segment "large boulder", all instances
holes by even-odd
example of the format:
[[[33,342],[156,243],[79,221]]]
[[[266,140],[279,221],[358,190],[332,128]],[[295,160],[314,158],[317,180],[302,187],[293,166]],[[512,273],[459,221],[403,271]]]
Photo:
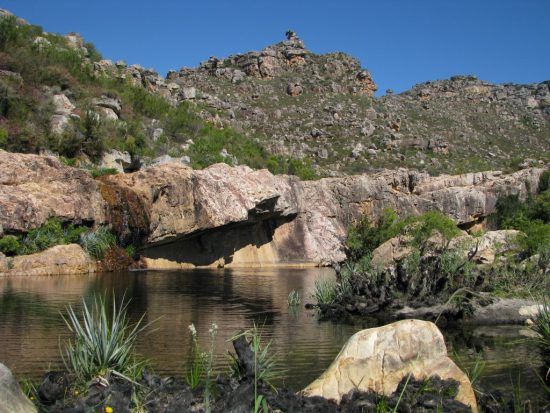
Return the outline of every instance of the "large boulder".
[[[4,364],[0,363],[0,413],[36,413],[37,409],[29,399],[25,395],[22,391],[17,381],[14,377],[11,372]]]
[[[34,254],[18,256],[11,258],[5,258],[6,263],[3,267],[0,259],[0,275],[53,275],[84,274],[96,272],[96,264],[80,246],[76,244],[70,244],[68,245],[58,245],[41,252]]]
[[[425,321],[415,320],[403,320],[382,327],[363,330],[355,334],[350,338],[331,365],[321,376],[302,391],[306,396],[319,396],[339,402],[343,396],[354,390],[369,391],[390,395],[395,391],[400,381],[409,375],[419,380],[437,376],[445,380],[452,379],[460,383],[456,400],[468,405],[476,412],[477,406],[475,395],[468,377],[462,372],[448,356],[443,336],[434,323]]]
[[[77,223],[83,222],[100,224],[105,222],[105,203],[100,194],[97,182],[85,171],[63,165],[56,157],[11,153],[0,150],[0,227],[5,233],[14,232],[24,232],[43,225],[49,217],[57,217],[62,220]]]

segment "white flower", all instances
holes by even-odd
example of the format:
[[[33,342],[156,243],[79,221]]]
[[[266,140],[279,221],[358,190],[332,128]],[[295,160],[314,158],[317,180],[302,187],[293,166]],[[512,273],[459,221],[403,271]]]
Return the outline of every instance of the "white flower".
[[[197,332],[195,327],[193,323],[189,325],[188,328],[192,335],[195,336],[197,335]]]
[[[212,323],[211,328],[210,327],[209,332],[211,336],[215,335],[218,328],[218,327],[216,323]]]

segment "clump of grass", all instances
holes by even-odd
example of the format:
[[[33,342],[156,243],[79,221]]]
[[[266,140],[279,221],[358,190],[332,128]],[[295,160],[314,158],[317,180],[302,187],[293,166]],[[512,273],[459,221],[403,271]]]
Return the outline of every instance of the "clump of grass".
[[[288,306],[292,306],[291,307],[300,305],[301,303],[301,296],[298,290],[292,290],[289,294],[287,300]]]
[[[116,236],[105,226],[100,226],[94,231],[92,231],[82,234],[80,238],[80,242],[83,248],[87,251],[89,255],[98,260],[103,259],[106,251],[117,244]]]
[[[128,301],[123,298],[118,307],[113,296],[111,313],[108,309],[108,305],[102,296],[94,296],[90,302],[82,301],[82,312],[79,317],[71,305],[67,307],[66,315],[62,315],[63,319],[69,330],[73,335],[73,339],[66,343],[62,356],[66,369],[74,375],[78,383],[83,384],[98,376],[108,378],[114,375],[135,383],[140,375],[145,362],[137,360],[135,354],[135,345],[138,335],[150,325],[143,323],[144,315],[135,323],[131,324],[127,316]]]
[[[270,386],[274,389],[273,380],[279,376],[276,370],[276,355],[270,353],[270,348],[273,340],[269,340],[266,345],[263,343],[262,332],[261,328],[255,323],[253,327],[231,338],[230,341],[234,341],[244,336],[249,344],[254,356],[254,404],[253,413],[264,412],[268,412],[267,400],[264,395],[259,393],[259,387],[260,383],[264,383]],[[233,374],[238,377],[242,376],[242,372],[239,369],[239,364],[234,360],[233,367]]]
[[[326,304],[324,305],[332,304],[335,300],[337,296],[337,292],[338,286],[336,282],[328,279],[319,279],[315,281],[315,285],[313,295],[318,304]]]
[[[188,328],[189,328],[193,344],[192,345],[192,359],[185,378],[187,383],[191,388],[192,390],[198,387],[201,381],[201,377],[203,372],[203,354],[201,351],[200,346],[198,341],[197,332],[194,324],[190,324]]]
[[[95,178],[108,175],[114,175],[118,174],[119,171],[117,169],[113,168],[96,167],[90,170],[91,175]]]
[[[535,341],[541,350],[547,369],[547,379],[550,375],[550,299],[548,295],[544,295],[540,300],[541,304],[540,310],[531,327],[536,334]]]

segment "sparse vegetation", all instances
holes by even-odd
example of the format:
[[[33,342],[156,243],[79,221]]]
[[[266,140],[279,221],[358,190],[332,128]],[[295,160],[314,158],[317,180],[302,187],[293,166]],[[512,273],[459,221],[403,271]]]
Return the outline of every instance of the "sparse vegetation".
[[[72,224],[67,224],[56,218],[50,218],[41,227],[30,230],[27,234],[17,236],[15,235],[6,235],[0,239],[0,251],[6,255],[10,256],[32,254],[43,251],[57,245],[62,245],[74,243],[80,244],[89,255],[97,260],[101,260],[108,249],[117,245],[117,239],[107,226],[101,226],[94,230],[84,226],[76,226]]]

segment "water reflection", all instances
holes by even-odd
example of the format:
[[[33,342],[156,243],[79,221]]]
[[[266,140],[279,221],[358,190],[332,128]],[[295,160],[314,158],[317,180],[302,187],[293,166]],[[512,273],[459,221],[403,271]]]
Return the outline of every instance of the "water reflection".
[[[278,354],[285,384],[298,389],[317,377],[330,363],[350,336],[356,331],[373,325],[341,325],[328,322],[318,323],[315,312],[287,307],[287,295],[292,290],[298,290],[303,298],[309,299],[316,277],[334,277],[333,271],[326,269],[263,269],[257,270],[208,270],[161,272],[144,272],[83,276],[43,277],[12,277],[0,279],[0,360],[9,366],[19,376],[39,377],[50,363],[60,363],[59,344],[68,336],[59,313],[68,305],[80,307],[80,302],[98,292],[105,293],[119,300],[125,295],[132,300],[129,309],[130,318],[136,320],[146,311],[146,322],[158,319],[138,341],[138,351],[150,359],[156,371],[162,374],[182,374],[190,355],[191,341],[187,325],[195,324],[201,341],[206,346],[210,325],[215,322],[219,327],[215,343],[215,367],[220,370],[227,369],[227,352],[231,347],[227,340],[242,329],[251,327],[254,322],[264,326],[264,337],[273,340],[273,348]],[[475,347],[484,351],[489,359],[486,375],[494,384],[502,388],[509,388],[509,371],[526,370],[524,363],[527,357],[537,365],[536,352],[530,344],[515,342],[519,336],[519,328],[493,330],[486,328],[463,332],[446,332],[450,350],[468,361],[468,348]],[[527,386],[535,385],[536,377],[532,374],[521,381]]]

